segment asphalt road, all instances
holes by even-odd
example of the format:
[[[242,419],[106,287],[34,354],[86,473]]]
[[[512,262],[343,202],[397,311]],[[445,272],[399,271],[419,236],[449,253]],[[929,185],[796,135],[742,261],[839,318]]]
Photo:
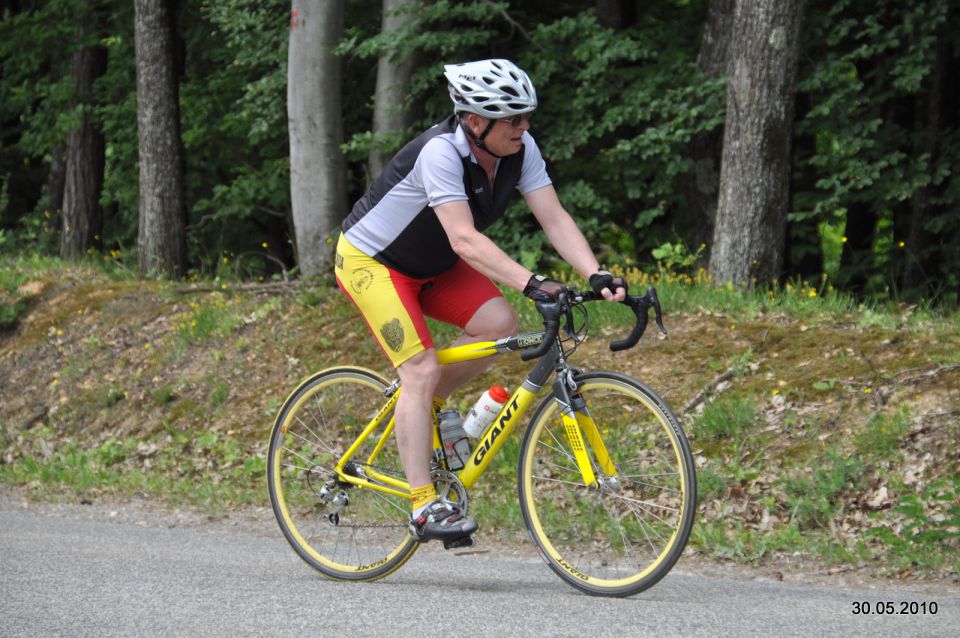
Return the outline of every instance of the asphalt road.
[[[217,521],[135,507],[26,505],[18,498],[0,495],[0,636],[497,636],[575,637],[684,636],[960,636],[960,595],[956,587],[842,587],[781,582],[769,578],[719,577],[680,563],[659,585],[631,599],[600,599],[583,595],[558,579],[533,553],[488,550],[457,555],[428,544],[395,574],[374,584],[350,584],[328,581],[297,559],[265,511],[257,520],[232,517]],[[916,611],[900,615],[857,614],[855,608],[892,602],[895,610]]]

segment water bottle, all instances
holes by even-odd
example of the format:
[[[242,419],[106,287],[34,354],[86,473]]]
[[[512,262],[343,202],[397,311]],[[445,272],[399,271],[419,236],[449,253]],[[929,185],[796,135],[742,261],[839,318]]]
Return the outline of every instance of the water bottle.
[[[451,471],[462,470],[471,452],[471,444],[464,431],[462,418],[456,409],[445,409],[439,413],[439,425],[440,437],[443,445],[448,467]]]
[[[482,394],[478,401],[469,411],[463,423],[463,428],[468,436],[475,438],[481,436],[509,398],[509,394],[506,389],[500,386],[492,386]]]

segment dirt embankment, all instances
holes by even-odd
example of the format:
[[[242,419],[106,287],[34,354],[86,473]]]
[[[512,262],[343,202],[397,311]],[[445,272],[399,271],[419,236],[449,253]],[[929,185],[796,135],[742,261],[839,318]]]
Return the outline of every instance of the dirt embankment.
[[[882,526],[901,538],[917,520],[946,531],[946,543],[957,543],[956,524],[936,485],[956,488],[960,464],[960,333],[948,322],[922,324],[905,318],[891,327],[865,326],[862,317],[799,320],[780,314],[739,320],[719,313],[689,310],[666,315],[670,338],[657,339],[652,331],[629,353],[613,353],[605,346],[619,332],[598,325],[572,359],[579,366],[620,370],[636,376],[660,392],[682,418],[696,453],[701,484],[699,528],[722,531],[726,541],[743,534],[751,543],[796,529],[851,549],[869,537],[862,555],[881,554],[884,547],[867,531]],[[4,442],[3,463],[11,464],[26,455],[47,454],[63,445],[96,446],[111,437],[149,441],[165,431],[211,431],[241,442],[246,454],[263,454],[273,416],[291,388],[311,371],[349,362],[390,373],[351,306],[334,290],[291,284],[224,288],[88,278],[64,273],[20,287],[28,307],[15,324],[0,333],[0,433]],[[518,382],[526,366],[516,357],[505,357],[495,369],[462,391],[464,405],[491,380]],[[733,427],[717,417],[745,407],[747,416]],[[747,560],[770,560],[780,549],[755,549]],[[46,450],[36,450],[36,438],[24,435],[43,427]],[[902,512],[912,496],[919,498],[920,515]],[[703,536],[699,553],[709,555],[710,538]],[[839,482],[831,492],[819,489],[830,481]],[[146,466],[153,452],[141,450]]]

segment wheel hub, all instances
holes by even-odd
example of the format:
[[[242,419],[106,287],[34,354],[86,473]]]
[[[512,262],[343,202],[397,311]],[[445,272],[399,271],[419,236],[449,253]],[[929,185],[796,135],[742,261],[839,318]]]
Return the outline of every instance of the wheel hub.
[[[615,477],[598,477],[597,481],[600,491],[604,492],[617,494],[620,493],[621,485],[619,480]]]

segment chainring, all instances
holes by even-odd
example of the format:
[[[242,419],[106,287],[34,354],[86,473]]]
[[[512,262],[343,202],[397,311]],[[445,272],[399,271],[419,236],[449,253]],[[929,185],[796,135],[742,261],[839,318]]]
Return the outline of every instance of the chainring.
[[[434,484],[439,498],[448,503],[456,504],[464,516],[468,511],[468,497],[466,489],[455,473],[442,469],[433,469],[431,473],[431,479]]]

